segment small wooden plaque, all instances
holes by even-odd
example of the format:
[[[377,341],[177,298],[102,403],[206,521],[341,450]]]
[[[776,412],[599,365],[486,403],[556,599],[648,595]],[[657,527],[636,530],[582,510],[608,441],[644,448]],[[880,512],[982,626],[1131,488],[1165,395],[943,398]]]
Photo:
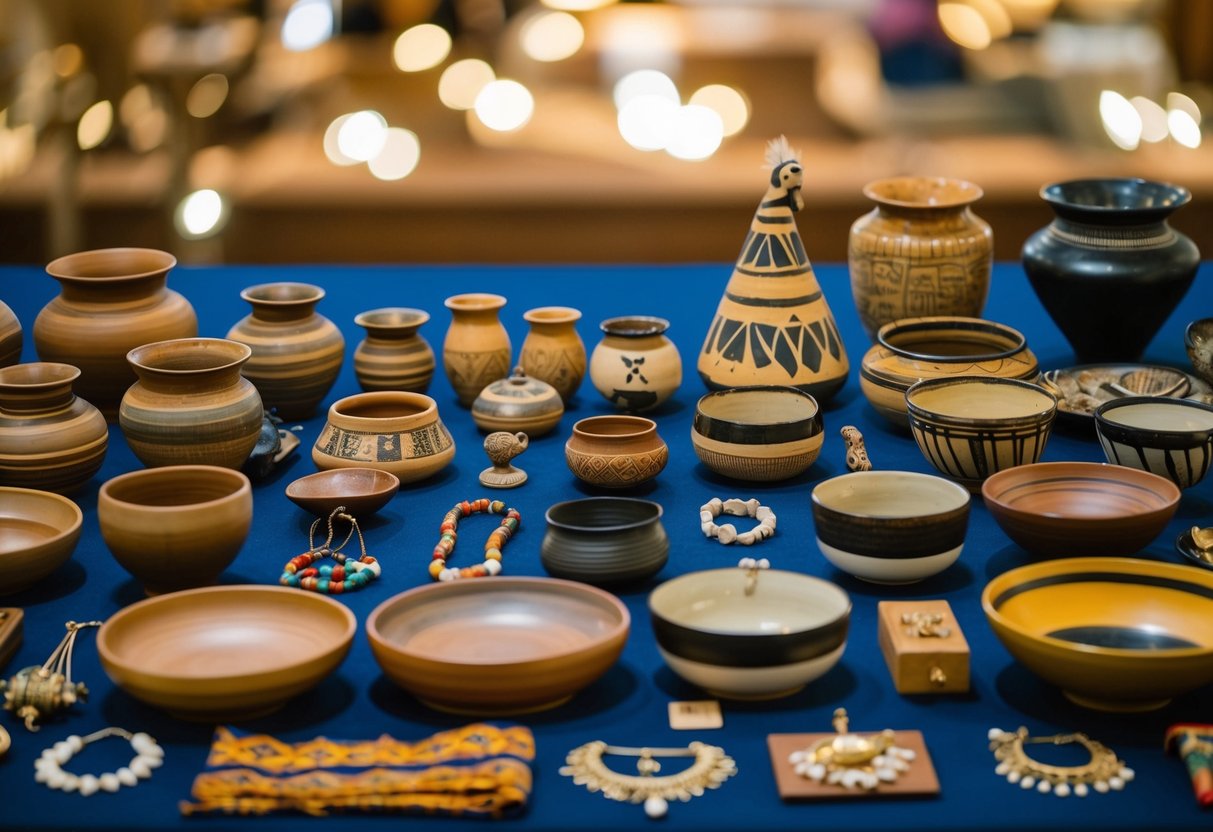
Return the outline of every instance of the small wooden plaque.
[[[920,731],[896,731],[895,745],[915,751],[917,757],[894,783],[881,783],[873,790],[849,789],[837,784],[819,783],[797,774],[788,759],[794,751],[805,750],[821,740],[836,736],[832,733],[781,734],[768,735],[768,745],[779,795],[783,800],[926,796],[940,794],[940,784]]]
[[[6,665],[21,644],[23,636],[23,610],[19,608],[0,608],[0,670]]]
[[[878,640],[898,692],[902,694],[943,693],[963,693],[970,689],[970,648],[946,600],[925,600],[920,601],[881,601],[878,605]],[[906,622],[906,616],[936,617],[937,622],[928,627],[927,631],[947,635],[921,635],[916,621]]]
[[[673,701],[668,704],[668,712],[670,727],[674,730],[701,730],[718,729],[723,727],[723,716],[719,702],[715,700],[701,700],[697,701]]]

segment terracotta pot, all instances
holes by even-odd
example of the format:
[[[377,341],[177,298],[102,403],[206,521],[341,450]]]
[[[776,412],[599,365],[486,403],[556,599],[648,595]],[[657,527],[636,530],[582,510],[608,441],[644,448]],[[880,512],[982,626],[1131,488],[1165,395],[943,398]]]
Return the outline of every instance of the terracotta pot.
[[[422,310],[405,308],[384,308],[364,312],[355,317],[354,323],[367,330],[367,337],[357,347],[354,354],[354,368],[359,383],[364,391],[395,390],[424,393],[428,388],[435,370],[435,356],[428,342],[418,334],[418,329],[429,320],[430,314]]]
[[[524,319],[530,323],[530,330],[522,346],[519,364],[528,376],[546,382],[556,389],[565,405],[578,389],[586,372],[587,358],[585,346],[575,327],[576,322],[582,317],[580,310],[566,307],[541,307],[524,312]]]
[[[402,484],[424,479],[445,467],[455,456],[455,443],[440,418],[435,400],[423,394],[397,391],[380,391],[353,395],[339,400],[330,407],[327,421],[313,447],[312,456],[314,462],[321,469],[372,467],[395,474]]]
[[[630,316],[604,320],[599,326],[605,335],[595,348],[590,361],[590,378],[596,389],[613,404],[625,411],[639,412],[654,409],[676,392],[682,381],[682,362],[676,346],[664,334],[670,325],[668,321],[658,317]]]
[[[657,433],[655,422],[644,417],[621,415],[593,416],[574,424],[572,435],[565,445],[566,462],[576,477],[589,484],[605,488],[627,488],[639,485],[656,477],[668,463],[668,447]]]
[[[129,360],[139,378],[122,399],[118,420],[132,451],[148,467],[185,464],[204,464],[239,469],[256,445],[262,426],[263,408],[261,399],[253,385],[241,376],[241,369],[251,354],[248,346],[224,339],[196,338],[151,343],[130,351]]]
[[[253,311],[231,328],[226,338],[249,346],[252,355],[242,370],[243,375],[256,386],[266,409],[275,409],[283,419],[302,419],[312,415],[337,378],[344,359],[344,339],[336,325],[314,310],[326,293],[320,287],[302,283],[281,282],[253,286],[242,291],[240,297],[252,305]]]
[[[1024,336],[1013,328],[983,319],[941,316],[925,318],[909,318],[887,324],[877,332],[877,344],[866,353],[861,363],[860,378],[861,390],[876,411],[899,427],[907,428],[905,393],[912,384],[925,379],[964,376],[1000,377],[1036,382],[1040,375],[1036,357],[1028,348]]]
[[[779,160],[773,167],[767,189],[753,219],[734,269],[698,357],[698,373],[709,390],[762,385],[794,385],[824,403],[844,385],[850,367],[839,331],[811,266],[793,216],[804,204],[800,192],[803,176],[802,165],[791,157],[786,145],[772,148]]]
[[[1040,194],[1057,215],[1051,224],[1029,237],[1022,250],[1025,271],[1043,306],[1074,349],[1079,363],[1137,362],[1149,342],[1186,293],[1195,276],[1201,258],[1198,249],[1189,238],[1171,228],[1166,221],[1171,213],[1191,200],[1190,192],[1182,187],[1139,179],[1099,179],[1062,182],[1043,187]]]
[[[937,177],[899,177],[875,181],[864,187],[864,195],[878,204],[876,208],[856,221],[850,231],[848,258],[853,297],[861,322],[871,339],[882,325],[901,318],[939,315],[980,317],[988,292],[992,261],[992,232],[989,224],[972,213],[970,206],[984,195],[980,187],[964,181]]]
[[[97,514],[103,540],[119,564],[143,583],[146,594],[151,595],[214,584],[224,569],[236,558],[250,530],[253,512],[253,496],[248,478],[242,472],[205,465],[189,465],[140,470],[118,476],[103,484],[98,495]]]
[[[101,467],[107,450],[108,428],[100,410],[72,393],[72,385],[80,375],[79,370],[71,365],[52,363],[29,363],[0,369],[0,485],[23,487],[69,494],[81,489]]]
[[[20,322],[11,308],[0,300],[0,367],[8,366],[19,362],[23,343],[23,332]]]
[[[114,421],[123,394],[136,378],[126,359],[129,351],[145,343],[197,336],[197,318],[188,300],[166,287],[167,274],[177,262],[171,254],[150,249],[116,248],[83,252],[55,259],[45,270],[61,284],[61,293],[43,308],[34,323],[33,334],[38,357],[43,361],[67,363],[79,368],[82,376],[73,384],[77,394],[96,405],[109,420]]]
[[[452,311],[452,321],[445,338],[443,348],[444,369],[461,405],[469,407],[487,384],[510,375],[511,347],[508,335],[498,316],[498,311],[508,302],[500,295],[481,293],[454,295],[446,299],[445,306]]]
[[[486,431],[524,432],[533,438],[549,433],[559,422],[564,412],[564,407],[558,392],[550,385],[540,380],[529,378],[520,368],[516,368],[511,376],[491,383],[482,390],[472,406],[472,417],[479,428]]]

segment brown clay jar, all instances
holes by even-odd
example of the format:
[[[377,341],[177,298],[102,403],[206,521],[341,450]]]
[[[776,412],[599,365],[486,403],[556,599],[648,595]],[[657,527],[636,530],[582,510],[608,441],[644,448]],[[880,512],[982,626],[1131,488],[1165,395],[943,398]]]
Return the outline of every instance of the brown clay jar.
[[[108,427],[99,409],[73,394],[72,385],[80,377],[80,370],[70,365],[55,363],[27,363],[0,369],[0,485],[22,487],[67,494],[75,493],[94,476],[103,463],[108,443]]]
[[[580,385],[586,372],[587,358],[586,348],[575,327],[582,314],[575,308],[553,306],[531,309],[524,313],[524,318],[530,325],[530,330],[523,343],[520,356],[520,366],[527,376],[543,381],[555,388],[563,403],[567,404]]]
[[[0,300],[0,367],[9,366],[18,362],[21,354],[23,341],[23,332],[20,322],[11,308]]]
[[[43,308],[34,322],[33,335],[38,356],[42,361],[65,363],[78,367],[82,375],[74,384],[75,392],[98,408],[112,422],[123,394],[136,378],[126,359],[128,351],[145,343],[196,336],[198,330],[196,314],[187,299],[166,287],[167,273],[177,264],[174,256],[162,251],[138,248],[112,248],[78,253],[53,260],[45,270],[61,284],[61,293]]]
[[[119,414],[119,423],[134,454],[148,467],[190,464],[213,465],[239,470],[257,443],[263,420],[263,405],[255,387],[240,374],[251,353],[246,345],[224,339],[194,338],[150,343],[132,350],[128,357],[139,379],[123,396]]]
[[[628,488],[639,485],[656,477],[668,463],[668,447],[658,434],[655,422],[644,417],[627,415],[606,415],[586,418],[577,422],[565,447],[566,462],[574,475],[583,482],[605,488]]]
[[[469,408],[485,386],[510,374],[511,344],[507,333],[498,316],[499,310],[508,302],[500,295],[481,293],[469,293],[446,298],[445,305],[452,312],[452,321],[445,338],[443,348],[443,361],[444,369],[461,405]]]
[[[392,390],[424,393],[428,390],[436,365],[434,353],[428,342],[417,332],[430,318],[430,314],[420,309],[400,308],[382,308],[361,313],[354,318],[355,324],[365,329],[368,335],[357,347],[354,354],[354,368],[359,384],[364,391]]]
[[[319,469],[372,467],[393,474],[404,484],[424,479],[436,473],[450,463],[456,453],[454,440],[440,418],[436,402],[424,394],[399,391],[377,391],[357,394],[336,401],[329,408],[327,421],[312,449],[312,459]]]
[[[266,409],[276,409],[278,415],[286,419],[302,419],[313,415],[337,378],[344,359],[344,338],[335,324],[314,310],[326,294],[321,287],[303,283],[279,282],[249,287],[241,292],[241,297],[252,305],[252,313],[233,326],[227,335],[228,339],[247,345],[251,350],[251,357],[243,369],[243,375],[256,386]]]

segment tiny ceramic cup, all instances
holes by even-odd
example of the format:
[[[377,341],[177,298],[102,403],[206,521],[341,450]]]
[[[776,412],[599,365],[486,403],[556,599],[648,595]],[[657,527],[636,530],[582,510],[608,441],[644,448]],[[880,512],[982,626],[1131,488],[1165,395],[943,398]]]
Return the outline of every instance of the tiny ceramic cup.
[[[1108,462],[1115,464],[1141,469],[1169,479],[1181,488],[1188,488],[1200,482],[1208,472],[1213,454],[1213,406],[1187,400],[1158,397],[1128,397],[1109,401],[1099,407],[1095,412],[1096,431]]]

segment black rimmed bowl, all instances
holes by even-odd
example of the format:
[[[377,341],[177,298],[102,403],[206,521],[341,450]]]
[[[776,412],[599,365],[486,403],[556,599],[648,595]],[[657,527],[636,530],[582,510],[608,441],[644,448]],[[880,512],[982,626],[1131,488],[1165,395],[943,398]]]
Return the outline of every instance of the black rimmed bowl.
[[[554,577],[576,580],[600,586],[609,586],[640,582],[658,573],[668,560],[669,540],[661,521],[663,510],[659,504],[647,500],[622,497],[592,497],[558,503],[546,511],[547,531],[541,546],[541,561],[546,571]]]
[[[982,606],[993,631],[1011,654],[1035,674],[1060,687],[1072,702],[1099,710],[1124,712],[1152,710],[1164,706],[1171,698],[1213,682],[1213,574],[1181,565],[1134,559],[1094,557],[1046,561],[1010,570],[991,581],[982,592]]]
[[[823,440],[823,422],[817,401],[810,395],[794,387],[768,385],[728,389],[707,394],[698,401],[692,425],[692,445],[700,461],[711,470],[730,479],[749,481],[777,481],[794,477],[810,467],[818,456]]]
[[[1115,399],[1100,406],[1095,413],[1096,431],[1109,463],[1145,470],[1171,480],[1181,488],[1189,488],[1202,480],[1208,471],[1213,457],[1213,406],[1187,400],[1146,396]]]
[[[840,660],[847,640],[851,603],[847,593],[832,583],[800,573],[777,570],[760,570],[755,577],[736,567],[689,573],[662,584],[648,596],[651,619],[660,654],[676,674],[716,696],[734,699],[770,699],[791,695],[830,670]]]

